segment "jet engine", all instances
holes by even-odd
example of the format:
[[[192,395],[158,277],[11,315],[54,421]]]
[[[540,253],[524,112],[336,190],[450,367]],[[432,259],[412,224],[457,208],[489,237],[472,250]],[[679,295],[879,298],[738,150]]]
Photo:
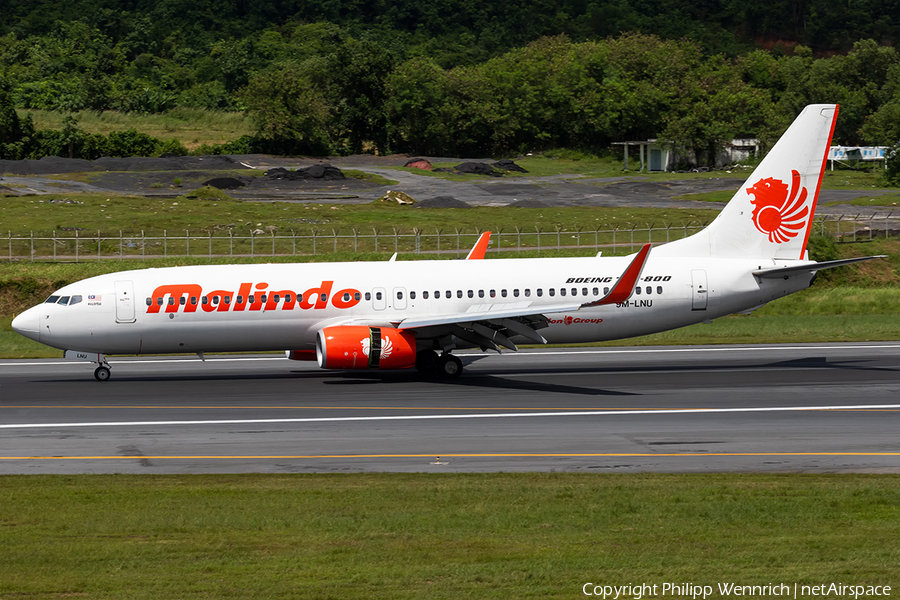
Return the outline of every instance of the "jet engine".
[[[316,354],[319,367],[327,369],[401,369],[413,367],[416,361],[416,339],[412,332],[393,328],[358,326],[336,326],[322,329],[316,335]]]

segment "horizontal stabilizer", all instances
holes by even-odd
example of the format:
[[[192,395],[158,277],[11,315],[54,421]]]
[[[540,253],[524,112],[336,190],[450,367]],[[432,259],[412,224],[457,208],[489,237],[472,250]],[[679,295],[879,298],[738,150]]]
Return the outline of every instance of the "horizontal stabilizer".
[[[753,275],[762,278],[776,278],[789,276],[793,274],[805,272],[812,272],[824,269],[842,266],[858,262],[866,261],[880,258],[884,258],[888,255],[879,255],[875,256],[809,263],[803,265],[769,269],[762,269],[753,271]]]

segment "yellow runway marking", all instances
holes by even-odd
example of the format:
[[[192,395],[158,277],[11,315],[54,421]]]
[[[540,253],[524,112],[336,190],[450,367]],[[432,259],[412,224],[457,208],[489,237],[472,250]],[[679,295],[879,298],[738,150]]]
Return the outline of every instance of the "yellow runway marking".
[[[124,456],[22,456],[0,457],[0,460],[123,460],[212,459],[231,460],[244,459],[346,459],[415,458],[433,458],[437,456],[445,458],[570,458],[589,457],[593,458],[616,457],[761,457],[842,456],[900,456],[900,452],[746,452],[742,453],[537,453],[436,453],[414,454],[344,454],[322,455],[220,455]]]

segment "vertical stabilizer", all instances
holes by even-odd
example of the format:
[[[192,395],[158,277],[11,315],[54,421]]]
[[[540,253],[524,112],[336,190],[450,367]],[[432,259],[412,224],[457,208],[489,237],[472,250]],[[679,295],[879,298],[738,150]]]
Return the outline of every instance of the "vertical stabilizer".
[[[691,237],[664,245],[654,250],[655,256],[719,257],[726,258],[773,258],[795,260],[804,258],[838,109],[836,104],[807,105],[718,216],[707,228]]]

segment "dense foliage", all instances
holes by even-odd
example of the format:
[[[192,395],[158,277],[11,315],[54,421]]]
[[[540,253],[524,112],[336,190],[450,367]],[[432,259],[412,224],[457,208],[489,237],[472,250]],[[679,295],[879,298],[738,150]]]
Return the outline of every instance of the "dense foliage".
[[[900,58],[894,48],[881,44],[900,35],[900,0],[873,0],[863,6],[837,6],[822,0],[770,2],[758,0],[678,1],[559,0],[488,2],[445,0],[431,3],[283,0],[261,2],[209,0],[91,0],[18,2],[0,0],[0,89],[9,93],[0,105],[0,154],[5,157],[52,154],[91,156],[114,146],[78,132],[74,123],[51,135],[35,133],[27,120],[12,122],[11,106],[70,112],[87,109],[156,113],[178,106],[249,111],[258,133],[227,149],[305,154],[355,153],[365,151],[494,156],[563,146],[599,150],[613,141],[662,137],[705,157],[733,137],[775,138],[803,105],[813,102],[841,103],[836,141],[893,145],[900,137]],[[139,144],[132,135],[130,146],[147,150],[151,143]]]

